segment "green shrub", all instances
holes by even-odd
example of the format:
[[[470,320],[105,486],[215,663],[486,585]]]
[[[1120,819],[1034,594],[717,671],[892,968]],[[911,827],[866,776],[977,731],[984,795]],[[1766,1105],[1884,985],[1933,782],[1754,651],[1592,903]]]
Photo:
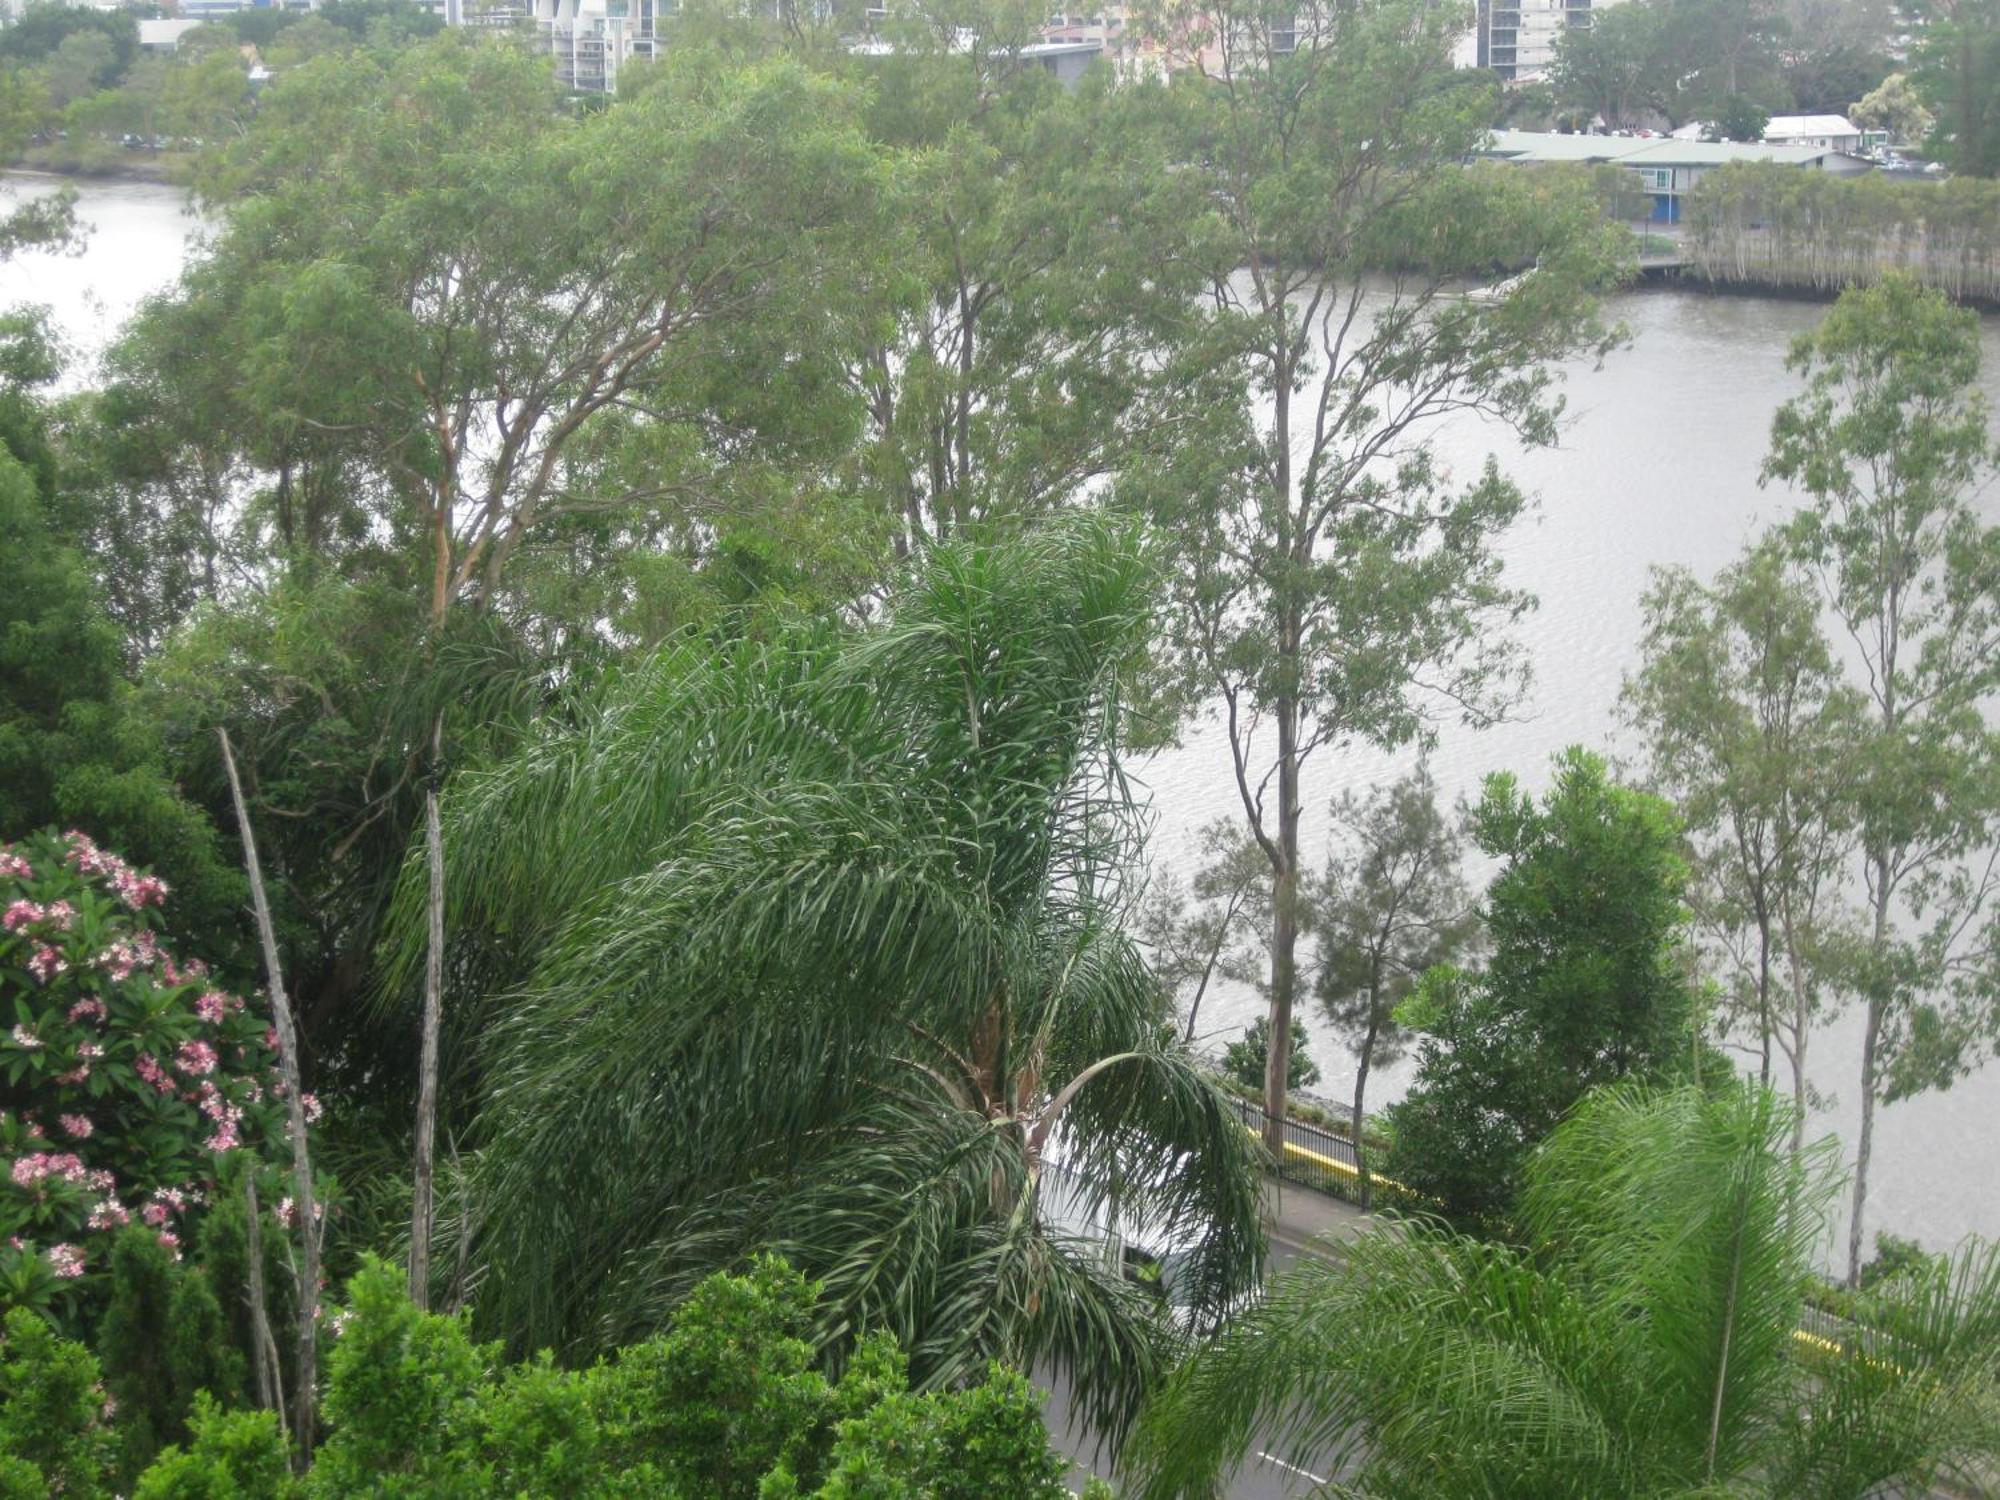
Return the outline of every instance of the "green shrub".
[[[1865,1292],[1903,1278],[1914,1278],[1937,1273],[1949,1266],[1949,1257],[1925,1251],[1917,1242],[1886,1232],[1878,1232],[1875,1238],[1875,1255],[1860,1269],[1859,1288]]]
[[[462,1318],[422,1313],[407,1299],[400,1275],[372,1259],[350,1284],[350,1306],[328,1360],[328,1381],[321,1409],[330,1432],[309,1475],[308,1492],[316,1496],[441,1497],[476,1494],[473,1443],[480,1401],[488,1392],[500,1347],[475,1345]]]
[[[300,1488],[290,1473],[286,1444],[275,1413],[259,1410],[223,1410],[205,1395],[197,1398],[186,1423],[192,1435],[188,1448],[167,1447],[139,1478],[132,1500],[295,1500]]]
[[[1003,1495],[1012,1500],[1070,1500],[1063,1479],[1067,1466],[1050,1448],[1037,1394],[1021,1376],[994,1365],[983,1384],[959,1392],[894,1394],[840,1425],[827,1481],[817,1493],[817,1500],[982,1500]]]
[[[135,1224],[122,1230],[114,1241],[110,1260],[111,1296],[100,1326],[98,1348],[106,1386],[117,1403],[122,1479],[132,1480],[149,1464],[162,1446],[187,1439],[187,1421],[198,1393],[206,1391],[224,1405],[241,1405],[244,1398],[243,1360],[234,1347],[208,1279],[200,1269],[179,1265],[154,1233]]]
[[[106,1423],[106,1402],[96,1362],[83,1345],[60,1338],[45,1318],[27,1308],[15,1308],[6,1315],[4,1348],[0,1348],[0,1453],[8,1460],[0,1477],[0,1494],[51,1494],[70,1500],[90,1500],[110,1493],[106,1481],[116,1447]],[[26,1476],[31,1469],[39,1477],[42,1489],[30,1487]]]
[[[1227,1044],[1223,1061],[1224,1070],[1238,1082],[1256,1091],[1261,1100],[1269,1051],[1269,1021],[1260,1016],[1245,1031],[1241,1040]],[[1309,1036],[1304,1025],[1294,1018],[1291,1027],[1291,1049],[1287,1071],[1287,1090],[1311,1087],[1320,1081],[1321,1072],[1308,1054]]]
[[[663,1336],[628,1349],[599,1373],[608,1403],[607,1438],[627,1462],[660,1455],[667,1480],[690,1494],[722,1500],[754,1500],[764,1474],[784,1463],[806,1477],[815,1433],[831,1420],[831,1393],[809,1340],[816,1289],[781,1259],[759,1258],[745,1276],[710,1276],[697,1287]]]

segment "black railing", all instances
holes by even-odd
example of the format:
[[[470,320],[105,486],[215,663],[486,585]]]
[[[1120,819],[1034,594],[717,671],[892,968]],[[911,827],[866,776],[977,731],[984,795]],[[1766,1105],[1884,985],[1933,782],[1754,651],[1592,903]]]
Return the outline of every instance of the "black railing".
[[[1357,1197],[1360,1170],[1352,1140],[1288,1115],[1283,1123],[1282,1136],[1286,1146],[1274,1165],[1280,1177],[1351,1201]],[[1259,1105],[1237,1097],[1230,1101],[1246,1128],[1262,1140],[1268,1117]]]

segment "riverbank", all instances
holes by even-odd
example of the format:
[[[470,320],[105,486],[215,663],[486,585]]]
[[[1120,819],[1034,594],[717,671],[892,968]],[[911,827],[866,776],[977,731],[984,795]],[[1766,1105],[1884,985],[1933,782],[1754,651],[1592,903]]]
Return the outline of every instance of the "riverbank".
[[[98,183],[126,182],[177,185],[183,183],[192,160],[189,153],[117,150],[104,156],[81,159],[69,156],[64,142],[27,147],[17,160],[0,169],[9,174],[39,178]]]
[[[1681,245],[1682,279],[1690,285],[1715,284],[1768,295],[1818,293],[1829,299],[1850,286],[1871,284],[1892,273],[1906,275],[1964,305],[1990,309],[2000,305],[2000,184],[1963,177],[1937,182],[1870,175],[1851,177],[1739,162],[1705,175],[1691,195]]]
[[[1888,271],[1911,269],[1887,264],[1873,274],[1845,284],[1831,284],[1805,279],[1785,280],[1773,273],[1765,275],[1719,276],[1694,263],[1642,266],[1629,287],[1637,292],[1666,290],[1717,297],[1777,301],[1825,306],[1835,302],[1847,285],[1871,285]],[[1950,293],[1955,303],[1986,315],[2000,313],[2000,291],[1990,295],[1976,292]]]

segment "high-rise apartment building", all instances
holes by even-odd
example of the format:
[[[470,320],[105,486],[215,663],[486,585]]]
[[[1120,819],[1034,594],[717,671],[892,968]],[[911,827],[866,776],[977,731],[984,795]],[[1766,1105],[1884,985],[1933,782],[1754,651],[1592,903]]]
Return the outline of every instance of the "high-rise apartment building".
[[[1545,79],[1555,59],[1557,41],[1567,29],[1590,26],[1594,4],[1601,9],[1617,0],[1478,0],[1474,55],[1474,65],[1491,68],[1505,80],[1523,82]]]

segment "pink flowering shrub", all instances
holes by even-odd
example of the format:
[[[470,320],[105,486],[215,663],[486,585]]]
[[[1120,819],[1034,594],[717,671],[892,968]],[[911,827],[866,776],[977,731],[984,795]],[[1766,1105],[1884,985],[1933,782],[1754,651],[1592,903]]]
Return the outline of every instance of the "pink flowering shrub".
[[[0,847],[0,1229],[0,1301],[45,1305],[87,1290],[103,1275],[111,1235],[130,1222],[144,1224],[177,1250],[216,1177],[220,1153],[284,1146],[284,1104],[265,1017],[213,983],[199,960],[177,959],[158,938],[150,920],[170,894],[166,886],[74,832]]]

